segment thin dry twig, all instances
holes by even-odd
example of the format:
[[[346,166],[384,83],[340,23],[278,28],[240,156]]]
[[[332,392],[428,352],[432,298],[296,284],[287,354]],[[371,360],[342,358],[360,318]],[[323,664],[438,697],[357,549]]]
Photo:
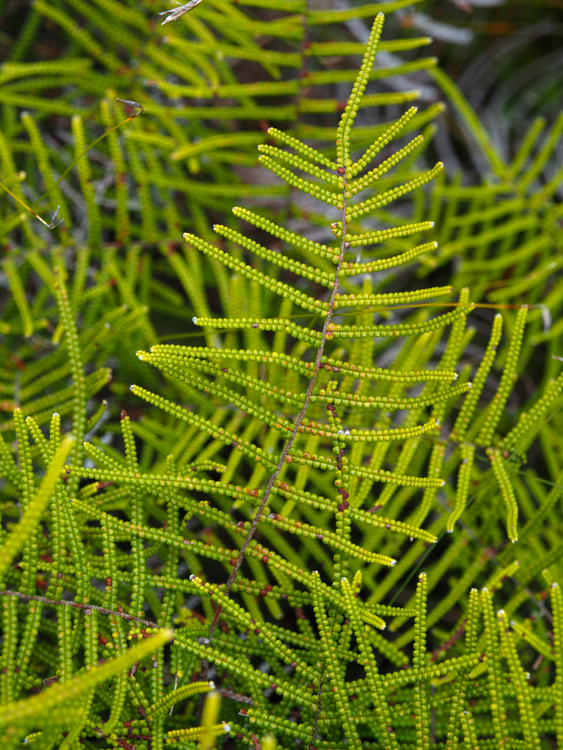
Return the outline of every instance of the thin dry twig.
[[[55,600],[37,595],[28,595],[20,592],[8,590],[0,591],[0,595],[9,596],[14,596],[27,601],[31,600],[40,602],[44,604],[58,606],[67,606],[84,610],[87,615],[93,610],[105,615],[119,617],[127,621],[136,621],[148,627],[161,628],[157,623],[122,612],[110,610],[105,608],[90,604],[85,604],[67,600]]]
[[[254,702],[252,698],[248,696],[238,693],[236,693],[230,688],[217,687],[216,689],[222,696],[238,702],[243,703],[249,705],[254,705]]]
[[[316,737],[317,732],[318,724],[321,708],[321,695],[323,683],[323,679],[321,676],[321,680],[319,686],[318,695],[317,710],[315,714],[312,736],[311,741],[309,745],[308,750],[314,750],[314,744]]]
[[[134,108],[139,110],[132,115],[130,119],[133,119],[144,112],[145,108],[139,103],[135,101],[131,100],[122,99],[116,96],[116,100],[123,103],[133,107]]]
[[[203,0],[190,0],[189,2],[174,9],[170,9],[165,11],[160,12],[158,15],[167,15],[168,17],[163,21],[161,25],[163,25],[172,21],[175,21],[186,13],[194,9]]]

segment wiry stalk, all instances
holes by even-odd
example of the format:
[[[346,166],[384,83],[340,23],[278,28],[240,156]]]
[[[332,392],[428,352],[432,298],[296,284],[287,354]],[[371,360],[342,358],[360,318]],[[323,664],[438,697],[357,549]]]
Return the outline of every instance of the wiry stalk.
[[[343,194],[342,225],[343,223],[340,254],[336,270],[334,283],[329,300],[329,307],[323,328],[321,341],[317,353],[313,375],[308,386],[303,406],[296,419],[294,428],[282,452],[277,466],[270,478],[263,495],[262,500],[253,518],[251,526],[244,540],[232,571],[227,582],[225,592],[228,597],[243,560],[245,552],[254,535],[263,511],[266,505],[273,487],[286,461],[288,455],[295,441],[298,432],[308,408],[312,392],[315,387],[326,342],[328,329],[333,317],[333,304],[339,288],[339,276],[343,261],[346,248],[345,236],[347,231],[346,216],[347,201],[346,196],[346,172],[344,167],[338,167],[338,173],[342,176],[344,183]],[[222,609],[220,605],[216,608],[210,627],[209,640],[212,638],[220,617]],[[202,663],[201,679],[206,680],[207,663]]]

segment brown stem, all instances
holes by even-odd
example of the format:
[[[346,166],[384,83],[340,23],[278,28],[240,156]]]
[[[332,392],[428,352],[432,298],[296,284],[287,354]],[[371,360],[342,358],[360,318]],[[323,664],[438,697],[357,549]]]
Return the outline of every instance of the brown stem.
[[[318,697],[317,710],[315,716],[311,741],[309,745],[308,750],[314,750],[314,743],[316,738],[318,723],[319,718],[321,709],[321,695],[323,683],[323,679],[321,677],[318,693]]]
[[[104,615],[111,615],[122,618],[127,621],[135,621],[150,627],[161,628],[158,624],[151,621],[128,614],[124,612],[118,612],[90,604],[85,604],[67,600],[55,600],[37,595],[28,595],[20,592],[8,590],[0,591],[0,595],[10,596],[14,596],[27,601],[31,600],[40,602],[48,605],[63,606],[67,606],[84,610],[88,613],[88,611],[95,610]]]
[[[231,688],[226,688],[220,687],[216,689],[222,696],[238,702],[243,703],[249,705],[253,705],[254,703],[253,699],[250,697],[239,693],[235,693]]]
[[[342,223],[342,238],[339,259],[335,275],[335,279],[329,302],[329,307],[323,328],[321,340],[317,353],[314,371],[307,390],[304,404],[297,417],[293,431],[282,452],[277,467],[271,476],[266,488],[261,502],[252,521],[251,527],[243,543],[235,564],[227,582],[225,593],[229,597],[231,588],[242,563],[245,552],[254,535],[263,511],[269,498],[272,488],[284,465],[287,457],[293,445],[309,405],[311,395],[316,383],[326,342],[328,330],[333,316],[333,305],[339,286],[339,276],[343,261],[346,245],[345,237],[347,229],[346,222],[346,172],[342,174],[344,181]],[[222,609],[219,605],[216,610],[210,627],[209,640],[213,637]],[[205,680],[207,676],[207,663],[202,661],[201,679]]]

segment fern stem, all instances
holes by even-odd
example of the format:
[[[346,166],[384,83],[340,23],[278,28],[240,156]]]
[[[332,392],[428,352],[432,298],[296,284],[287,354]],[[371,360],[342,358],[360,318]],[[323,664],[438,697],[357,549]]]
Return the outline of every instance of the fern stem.
[[[253,538],[263,511],[268,501],[273,486],[284,466],[288,455],[293,445],[304,417],[307,411],[320,368],[321,361],[326,343],[328,330],[332,320],[333,312],[333,306],[339,286],[340,271],[342,266],[346,247],[345,237],[347,232],[346,214],[347,206],[347,187],[346,172],[344,167],[340,167],[337,171],[341,171],[344,184],[342,200],[343,205],[342,214],[342,235],[339,258],[335,274],[334,283],[329,300],[327,313],[315,362],[314,373],[309,383],[303,406],[297,417],[293,431],[282,452],[276,469],[270,477],[261,502],[253,518],[251,526],[242,546],[226,585],[225,595],[229,597],[232,586],[243,561],[245,551]],[[210,626],[209,639],[211,640],[218,623],[221,614],[222,608],[218,605]],[[202,662],[201,680],[207,680],[207,664]]]
[[[10,596],[17,597],[26,601],[37,601],[47,605],[72,607],[84,610],[87,615],[89,611],[94,610],[106,616],[113,616],[121,618],[126,621],[134,621],[149,627],[163,629],[155,622],[128,614],[125,612],[120,612],[87,603],[65,600],[50,599],[42,596],[25,594],[17,591],[8,590],[0,591],[0,596]]]

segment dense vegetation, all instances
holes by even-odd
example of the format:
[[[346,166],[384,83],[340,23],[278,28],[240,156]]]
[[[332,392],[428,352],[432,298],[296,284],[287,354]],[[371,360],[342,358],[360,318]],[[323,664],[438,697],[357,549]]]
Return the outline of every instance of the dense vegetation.
[[[563,117],[557,112],[561,62],[550,8],[389,3],[317,3],[300,0],[205,0],[184,14],[149,1],[37,0],[29,7],[6,1],[0,28],[0,233],[4,249],[0,263],[0,566],[1,622],[0,735],[10,749],[31,743],[39,747],[206,748],[366,748],[563,748],[563,461],[561,375]],[[508,37],[490,44],[471,28]]]

